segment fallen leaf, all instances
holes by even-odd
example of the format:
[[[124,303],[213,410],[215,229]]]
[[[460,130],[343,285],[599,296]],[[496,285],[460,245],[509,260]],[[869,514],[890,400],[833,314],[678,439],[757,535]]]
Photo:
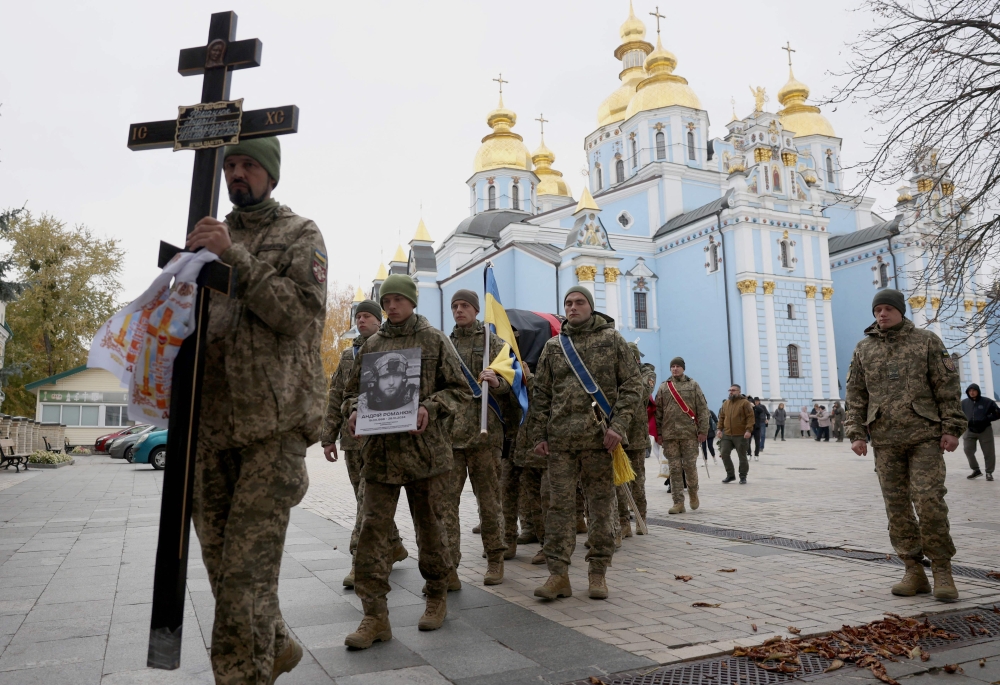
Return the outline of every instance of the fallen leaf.
[[[758,630],[758,626],[755,624],[751,624],[751,627],[754,632],[757,632]]]
[[[886,560],[889,561],[891,560],[891,556],[888,554],[886,554],[885,557]]]
[[[763,646],[767,646],[771,644],[773,644],[777,642],[781,642],[783,638],[779,636],[774,636],[764,641]]]
[[[921,661],[925,662],[929,661],[930,657],[929,653],[924,652],[920,654]]]
[[[727,573],[734,573],[738,570],[734,568],[730,569],[720,569],[716,572]]]
[[[685,544],[690,545],[692,544],[690,542],[686,542]]]
[[[986,574],[987,576],[988,577],[1000,580],[1000,572],[992,571],[991,571]]]
[[[801,633],[801,630],[796,627],[792,626],[790,626],[786,629],[791,633],[797,635]]]
[[[638,572],[644,573],[648,573],[650,572],[646,569],[636,568],[635,570]]]
[[[831,663],[823,672],[825,673],[840,669],[844,666],[844,661],[838,659],[834,659]]]
[[[714,604],[703,602],[696,602],[692,604],[692,607],[701,608],[717,608],[722,605],[719,603]]]
[[[680,580],[686,583],[686,582],[691,581],[693,577],[689,575],[676,575],[675,573],[675,578],[676,580]]]
[[[957,664],[948,664],[943,667],[944,672],[951,674],[958,673],[964,673],[962,667]]]
[[[923,652],[919,646],[915,646],[909,653],[909,658],[912,659],[919,658]]]
[[[592,685],[606,685],[603,680],[595,676],[590,676],[589,681]]]
[[[981,668],[986,666],[986,660],[985,658],[981,658],[979,662],[979,665]]]

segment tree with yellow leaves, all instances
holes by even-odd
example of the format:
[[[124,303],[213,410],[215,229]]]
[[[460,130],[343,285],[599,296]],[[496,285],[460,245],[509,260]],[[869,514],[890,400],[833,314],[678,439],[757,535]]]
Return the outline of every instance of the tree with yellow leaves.
[[[343,286],[335,282],[330,282],[327,295],[327,310],[321,348],[321,355],[327,379],[331,378],[339,363],[341,353],[352,344],[352,340],[344,336],[352,327],[351,312],[354,296],[353,290],[348,286]]]

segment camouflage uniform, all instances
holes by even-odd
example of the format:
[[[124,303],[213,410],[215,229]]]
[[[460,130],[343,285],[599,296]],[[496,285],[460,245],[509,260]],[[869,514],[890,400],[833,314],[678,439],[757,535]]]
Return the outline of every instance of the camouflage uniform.
[[[535,454],[527,432],[528,420],[520,423],[516,439],[510,451],[510,458],[503,460],[502,493],[505,543],[508,548],[516,544],[518,532],[517,523],[520,516],[523,531],[533,531],[541,543],[544,537],[544,516],[548,509],[548,500],[542,498],[541,489],[543,477],[547,468],[547,458]],[[533,383],[532,377],[526,376],[526,383],[530,394]]]
[[[844,440],[845,422],[845,411],[839,403],[835,403],[831,411],[834,435],[837,442],[841,442]]]
[[[309,484],[304,460],[306,447],[319,439],[325,378],[319,351],[325,316],[325,258],[323,238],[315,224],[271,200],[249,208],[235,210],[225,218],[233,245],[221,255],[222,261],[235,267],[237,282],[233,297],[211,297],[194,487],[193,520],[215,600],[211,658],[217,684],[270,684],[274,657],[289,645],[289,635],[278,604],[278,576],[290,509],[301,500]]]
[[[528,430],[533,446],[546,441],[549,446],[548,469],[550,500],[545,522],[544,550],[551,575],[565,576],[576,544],[574,499],[577,480],[582,480],[589,516],[588,537],[591,547],[586,556],[592,573],[604,575],[615,549],[613,532],[617,519],[611,454],[603,447],[604,435],[595,417],[591,397],[584,390],[561,348],[558,337],[547,342],[539,359],[530,409]],[[626,342],[614,328],[614,320],[596,311],[589,320],[578,326],[564,322],[561,330],[570,336],[583,362],[612,405],[613,411],[608,427],[626,439],[633,417],[642,410],[643,387],[639,368]]]
[[[499,476],[496,465],[503,447],[504,428],[493,410],[488,410],[487,436],[481,435],[481,401],[473,401],[462,405],[455,417],[452,432],[452,445],[454,463],[451,473],[451,489],[448,497],[444,522],[453,564],[456,568],[461,561],[459,505],[462,492],[468,475],[479,506],[482,542],[488,561],[500,561],[505,550],[503,513],[501,506]],[[485,326],[478,319],[470,328],[455,327],[451,335],[452,342],[466,367],[474,376],[478,376],[483,366]],[[507,404],[504,396],[509,395],[511,388],[507,381],[498,374],[499,387],[490,390],[490,394],[499,399],[501,406]],[[495,356],[505,344],[495,333],[490,333],[490,355]]]
[[[354,490],[357,502],[357,511],[355,524],[351,536],[349,550],[353,556],[356,551],[361,523],[361,506],[364,490],[364,481],[361,477],[362,464],[360,447],[362,443],[345,429],[346,419],[341,410],[343,401],[344,387],[353,367],[359,349],[366,339],[362,336],[358,336],[351,347],[342,352],[337,368],[331,379],[328,400],[327,412],[324,421],[321,437],[321,443],[324,447],[337,442],[338,438],[350,481]],[[402,544],[398,530],[393,522],[390,542],[397,546]]]
[[[960,385],[956,366],[939,337],[930,331],[917,328],[906,318],[899,325],[884,331],[874,324],[865,330],[866,337],[857,344],[851,363],[847,383],[847,436],[850,441],[863,441],[870,436],[889,523],[890,541],[900,558],[921,559],[924,553],[933,561],[948,561],[956,551],[949,532],[948,510],[945,500],[945,464],[940,443],[942,435],[961,436],[968,424],[960,404]]]
[[[670,468],[671,493],[674,504],[684,503],[684,478],[690,495],[697,495],[699,485],[697,463],[699,450],[698,435],[707,435],[709,428],[709,412],[706,399],[698,383],[685,375],[679,378],[669,377],[670,381],[689,409],[695,413],[695,420],[683,412],[667,386],[667,380],[660,385],[655,399],[656,405],[655,419],[662,449]]]
[[[461,370],[460,362],[450,341],[421,315],[415,314],[397,326],[386,320],[377,333],[368,339],[358,352],[362,354],[421,347],[420,405],[428,411],[429,424],[420,436],[405,432],[367,436],[362,444],[363,476],[366,484],[362,506],[362,523],[355,564],[355,592],[361,599],[365,615],[383,616],[388,613],[386,597],[390,589],[388,579],[392,561],[390,536],[400,488],[405,486],[416,533],[420,573],[425,578],[428,597],[444,597],[446,590],[446,578],[453,567],[442,523],[453,461],[450,435],[452,418],[461,412],[463,404],[472,403],[472,394]],[[360,391],[361,365],[356,363],[345,387],[343,412],[348,415],[356,409]]]
[[[637,478],[630,483],[617,486],[618,511],[621,525],[625,527],[631,514],[623,489],[628,486],[641,516],[645,521],[647,510],[647,503],[645,487],[645,461],[649,446],[649,423],[646,409],[655,386],[656,374],[654,364],[641,364],[637,344],[628,343],[634,357],[639,364],[643,389],[643,397],[640,411],[636,412],[629,428],[626,453]]]

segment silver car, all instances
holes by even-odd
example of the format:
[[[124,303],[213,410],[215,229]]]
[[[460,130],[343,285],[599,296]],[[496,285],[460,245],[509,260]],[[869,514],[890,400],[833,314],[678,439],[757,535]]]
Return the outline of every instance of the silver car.
[[[119,459],[123,458],[131,462],[132,448],[139,438],[156,428],[151,425],[146,425],[140,430],[130,434],[114,439],[110,444],[108,448],[108,452],[111,458]]]

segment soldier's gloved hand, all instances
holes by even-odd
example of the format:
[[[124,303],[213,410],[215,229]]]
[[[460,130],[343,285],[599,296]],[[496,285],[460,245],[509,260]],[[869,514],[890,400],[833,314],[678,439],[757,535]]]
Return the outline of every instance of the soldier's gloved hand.
[[[604,448],[610,452],[614,450],[622,441],[622,437],[612,429],[608,429],[605,433],[603,442]]]
[[[359,437],[356,433],[357,411],[353,411],[348,420],[348,427],[350,432],[353,437],[357,438]]]
[[[417,417],[417,426],[416,430],[409,431],[410,434],[417,435],[422,434],[427,428],[429,421],[429,415],[427,409],[423,406],[419,406]]]
[[[699,443],[704,443],[707,439],[707,434],[698,434],[697,439]]]
[[[536,455],[543,456],[549,456],[549,449],[547,441],[542,441],[535,446],[533,450]]]
[[[946,434],[943,434],[940,442],[942,449],[948,452],[952,452],[956,450],[959,444],[959,441],[957,437]]]
[[[332,462],[338,462],[338,453],[335,442],[323,447],[324,451],[324,455],[327,461]]]
[[[866,441],[862,440],[856,440],[852,442],[851,448],[853,452],[859,456],[867,456],[867,445]],[[957,445],[957,439],[956,441],[956,447]]]

